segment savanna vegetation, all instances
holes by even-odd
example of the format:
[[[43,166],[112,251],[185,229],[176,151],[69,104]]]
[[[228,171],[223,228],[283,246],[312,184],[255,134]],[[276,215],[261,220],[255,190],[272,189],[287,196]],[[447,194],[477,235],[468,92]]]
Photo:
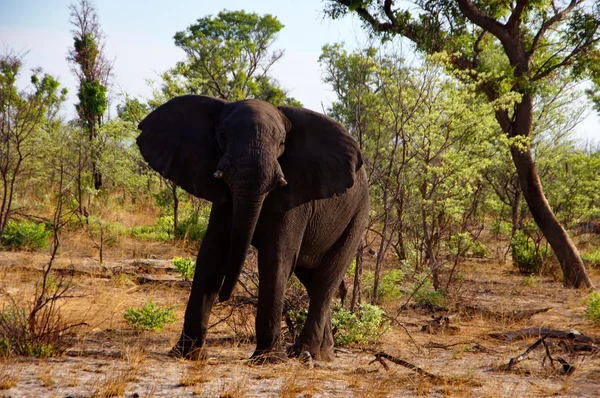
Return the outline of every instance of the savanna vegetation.
[[[203,16],[174,34],[174,44],[187,55],[152,82],[153,97],[109,96],[113,66],[104,53],[102,29],[92,0],[79,0],[70,7],[74,41],[67,58],[78,80],[76,115],[71,121],[61,113],[67,94],[57,79],[37,67],[28,77],[29,85],[19,86],[25,55],[8,49],[0,55],[0,358],[0,389],[19,395],[20,371],[38,366],[37,383],[56,392],[84,390],[98,396],[121,396],[135,391],[150,396],[166,386],[151,375],[155,371],[175,380],[172,394],[236,396],[277,393],[283,396],[352,394],[368,396],[442,393],[461,395],[585,394],[599,389],[598,359],[600,300],[592,285],[600,283],[600,142],[575,140],[574,129],[594,107],[599,108],[600,7],[596,1],[416,1],[411,12],[395,1],[324,1],[324,14],[332,18],[356,13],[373,36],[369,43],[354,49],[341,42],[325,45],[319,58],[323,81],[337,97],[325,111],[349,130],[362,150],[370,187],[371,209],[368,228],[333,310],[335,340],[346,360],[331,366],[302,362],[265,369],[244,364],[252,340],[258,278],[252,252],[232,300],[215,306],[208,344],[219,352],[196,365],[163,358],[178,335],[195,265],[193,258],[206,230],[211,205],[162,178],[145,164],[136,146],[137,124],[151,111],[174,96],[193,93],[233,100],[256,98],[278,105],[303,106],[271,75],[271,67],[286,54],[272,46],[284,25],[274,16],[234,10]],[[307,298],[299,282],[291,278],[285,304],[286,339],[292,341],[306,317]],[[79,367],[97,368],[116,362],[92,377],[79,377],[77,366],[51,371],[52,362],[24,364],[17,357],[31,356],[58,363],[66,356],[84,360]],[[384,364],[388,358],[406,368],[386,373],[373,358]],[[529,347],[536,360],[525,364],[515,359]],[[108,104],[116,104],[116,116],[108,118]],[[576,328],[580,334],[566,336],[559,333]],[[483,375],[490,369],[496,378]]]

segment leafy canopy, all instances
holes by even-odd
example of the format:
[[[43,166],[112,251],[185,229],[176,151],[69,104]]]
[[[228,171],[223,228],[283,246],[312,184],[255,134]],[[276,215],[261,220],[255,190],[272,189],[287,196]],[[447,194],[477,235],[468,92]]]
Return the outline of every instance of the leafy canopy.
[[[297,101],[288,97],[276,80],[269,76],[269,70],[284,54],[283,50],[271,50],[277,34],[284,27],[275,17],[269,14],[263,15],[241,11],[222,11],[215,17],[209,15],[199,19],[185,30],[176,33],[174,37],[175,44],[186,53],[187,58],[162,75],[161,100],[188,93],[208,95],[234,101],[249,98],[263,99],[277,105],[282,104],[300,105]]]

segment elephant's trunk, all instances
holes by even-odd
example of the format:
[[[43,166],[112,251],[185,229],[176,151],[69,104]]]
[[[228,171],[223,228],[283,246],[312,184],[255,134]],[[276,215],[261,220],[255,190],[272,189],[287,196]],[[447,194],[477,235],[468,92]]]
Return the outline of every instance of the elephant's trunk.
[[[266,195],[255,196],[251,199],[244,198],[234,194],[233,199],[232,230],[230,240],[228,259],[226,264],[225,277],[224,281],[219,292],[219,301],[225,301],[229,299],[241,272],[254,232],[260,213],[264,199]]]

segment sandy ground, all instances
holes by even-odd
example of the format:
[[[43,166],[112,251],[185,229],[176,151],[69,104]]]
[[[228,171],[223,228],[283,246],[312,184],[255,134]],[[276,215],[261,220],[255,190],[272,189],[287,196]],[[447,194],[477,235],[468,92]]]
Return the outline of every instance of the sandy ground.
[[[535,338],[511,342],[490,337],[489,333],[537,327],[576,331],[591,336],[600,336],[600,329],[583,317],[586,292],[561,288],[560,282],[544,277],[537,278],[534,286],[524,286],[522,275],[515,273],[512,266],[493,260],[470,262],[461,270],[464,279],[457,293],[456,307],[468,305],[480,307],[497,314],[544,307],[550,310],[520,321],[480,314],[466,316],[458,311],[435,313],[449,317],[449,327],[434,335],[421,330],[433,317],[427,308],[417,307],[399,311],[406,297],[383,305],[392,319],[391,329],[376,345],[348,347],[338,352],[335,361],[327,363],[304,363],[295,359],[279,365],[256,366],[247,360],[254,349],[252,343],[235,339],[243,328],[247,335],[252,333],[252,309],[247,309],[209,332],[207,362],[183,361],[166,355],[178,336],[189,290],[186,284],[181,284],[167,260],[176,255],[190,255],[189,251],[166,244],[126,241],[107,251],[104,265],[99,265],[93,249],[83,249],[75,244],[67,245],[55,265],[68,275],[72,274],[73,298],[67,300],[62,308],[66,321],[87,323],[73,331],[63,356],[46,359],[15,357],[0,359],[0,397],[88,397],[92,396],[167,397],[199,396],[208,397],[344,397],[467,396],[484,397],[565,396],[598,396],[600,389],[600,358],[598,354],[566,352],[555,339],[548,342],[553,358],[561,357],[576,368],[571,375],[562,374],[557,366],[543,360],[545,352],[542,344],[511,372],[499,369],[534,343]],[[12,299],[25,300],[31,296],[40,268],[48,257],[42,253],[0,252],[0,308]],[[162,304],[176,306],[177,323],[167,326],[162,333],[134,333],[122,320],[124,308],[143,304],[150,298]],[[373,360],[375,352],[383,351],[423,369],[436,377],[420,375],[404,367],[388,362],[389,370]],[[600,273],[591,271],[596,286],[600,285]],[[155,281],[139,285],[139,275]],[[159,284],[156,279],[173,281]]]

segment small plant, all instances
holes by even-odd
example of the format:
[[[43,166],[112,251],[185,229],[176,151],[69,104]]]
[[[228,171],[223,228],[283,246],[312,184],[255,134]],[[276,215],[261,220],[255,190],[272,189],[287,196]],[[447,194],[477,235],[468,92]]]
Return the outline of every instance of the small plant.
[[[509,237],[511,233],[512,229],[512,225],[508,222],[501,219],[495,219],[490,226],[490,231],[493,236],[497,238],[502,237]]]
[[[595,325],[600,325],[600,292],[594,292],[589,295],[586,301],[586,305],[585,316],[592,321]]]
[[[0,242],[4,247],[22,250],[34,250],[43,248],[47,245],[51,232],[46,230],[45,224],[26,221],[17,222],[9,219],[1,237]]]
[[[204,213],[198,212],[200,213],[193,213],[179,222],[176,230],[175,231],[175,237],[188,240],[188,241],[197,242],[201,241],[204,237],[208,226],[208,217],[203,214]]]
[[[12,300],[0,313],[0,355],[18,355],[45,358],[55,356],[62,352],[62,334],[68,328],[63,323],[57,306],[52,302],[45,306],[32,310],[28,309]]]
[[[536,275],[532,274],[532,275],[527,276],[521,280],[521,285],[528,287],[534,288],[537,287],[538,278]]]
[[[586,253],[582,253],[582,259],[587,267],[599,267],[600,265],[600,249],[595,251]]]
[[[382,276],[378,294],[380,299],[385,300],[391,300],[400,298],[403,294],[399,288],[399,284],[402,280],[404,275],[400,269],[394,269],[388,272],[384,272]]]
[[[129,307],[124,313],[123,316],[128,326],[133,328],[138,331],[152,331],[161,332],[166,324],[175,322],[176,318],[174,312],[175,306],[165,307],[157,304],[150,300],[151,301],[140,308]]]
[[[544,265],[551,257],[552,253],[549,247],[536,244],[527,236],[523,232],[518,232],[511,241],[512,257],[513,263],[521,272],[528,273],[539,273]]]
[[[335,307],[332,313],[332,324],[334,331],[335,345],[342,346],[354,343],[363,344],[376,342],[388,329],[387,323],[383,316],[384,312],[381,308],[368,304],[361,304],[360,311],[355,314],[339,306]]]
[[[174,257],[171,261],[176,269],[185,281],[192,279],[194,275],[195,269],[195,262],[192,258],[188,258]]]

